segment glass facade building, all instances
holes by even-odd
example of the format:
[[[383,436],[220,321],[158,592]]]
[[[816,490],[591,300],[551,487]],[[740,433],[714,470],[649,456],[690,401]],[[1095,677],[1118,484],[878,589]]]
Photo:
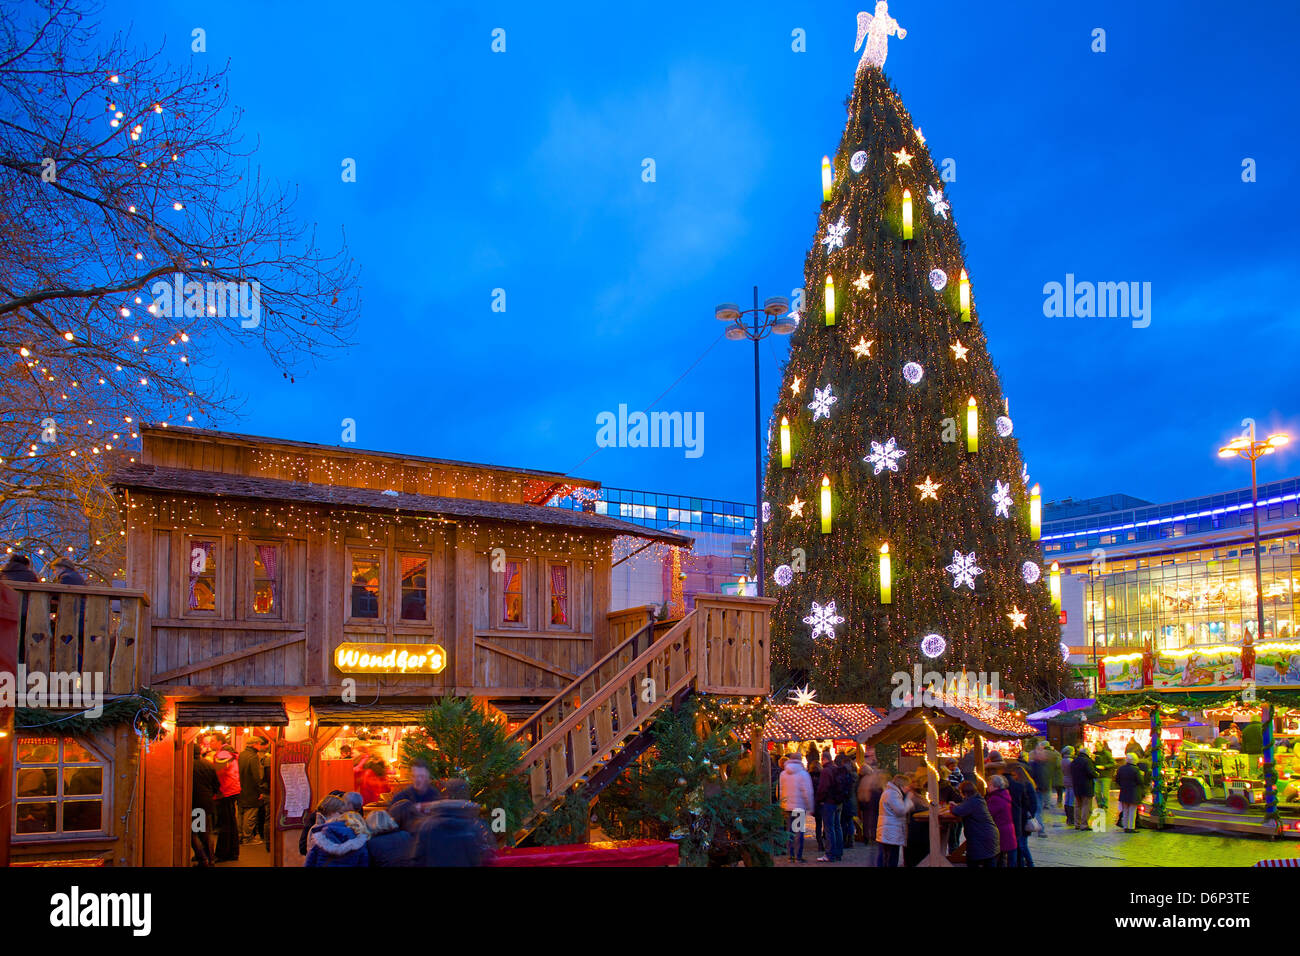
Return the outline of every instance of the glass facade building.
[[[619,488],[603,487],[591,494],[580,494],[557,499],[553,506],[575,510],[588,510],[652,528],[686,533],[708,532],[750,536],[754,528],[755,509],[752,504]]]

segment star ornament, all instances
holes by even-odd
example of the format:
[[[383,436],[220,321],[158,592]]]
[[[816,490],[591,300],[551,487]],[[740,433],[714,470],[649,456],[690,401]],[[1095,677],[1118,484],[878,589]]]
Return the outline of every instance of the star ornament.
[[[814,401],[805,406],[814,412],[813,418],[814,422],[823,417],[829,418],[830,406],[839,400],[832,393],[832,387],[829,383],[825,389],[814,388]]]
[[[891,437],[883,445],[875,441],[871,441],[871,453],[862,460],[874,466],[873,474],[878,475],[885,469],[895,472],[899,471],[898,462],[907,452],[897,447],[895,438]]]
[[[816,602],[812,602],[810,616],[803,618],[803,622],[812,626],[812,640],[817,640],[823,633],[829,640],[835,640],[834,626],[844,623],[845,619],[836,613],[836,603],[832,600],[824,607]]]
[[[1013,611],[1006,615],[1011,621],[1011,626],[1012,630],[1019,629],[1027,629],[1025,624],[1026,612],[1019,611],[1018,606],[1013,605]]]
[[[972,551],[969,555],[964,555],[958,551],[954,551],[952,564],[948,565],[945,570],[954,575],[954,587],[959,588],[965,585],[973,591],[975,587],[974,579],[978,575],[983,573],[983,569],[976,565],[976,553]]]
[[[895,158],[897,166],[906,166],[910,167],[913,155],[908,153],[903,146],[900,150],[892,154]]]
[[[799,517],[803,517],[803,508],[806,502],[799,499],[796,494],[796,498],[786,507],[789,509],[791,518]]]
[[[797,705],[811,705],[815,703],[816,691],[811,690],[810,685],[806,684],[801,688],[792,689],[788,698],[791,702]]]
[[[920,500],[932,499],[937,501],[937,491],[942,485],[932,481],[931,477],[927,475],[924,482],[914,486],[921,492],[921,496]]]
[[[868,274],[861,270],[859,277],[852,282],[853,286],[861,291],[870,291],[870,283],[874,277],[874,273]]]
[[[797,396],[801,389],[801,379],[796,376],[793,380],[790,387],[793,395]]]
[[[923,135],[922,130],[919,126],[914,128],[914,133],[916,138],[921,145],[925,145],[926,141]]]
[[[836,248],[843,248],[850,229],[845,223],[843,215],[836,223],[830,224],[822,241],[829,251]]]
[[[871,347],[874,343],[874,340],[865,340],[865,336],[860,336],[859,342],[853,347],[852,351],[859,357],[871,357]]]
[[[956,340],[955,344],[949,347],[954,353],[955,359],[957,361],[966,361],[966,356],[969,351],[969,349],[961,344],[960,340]]]

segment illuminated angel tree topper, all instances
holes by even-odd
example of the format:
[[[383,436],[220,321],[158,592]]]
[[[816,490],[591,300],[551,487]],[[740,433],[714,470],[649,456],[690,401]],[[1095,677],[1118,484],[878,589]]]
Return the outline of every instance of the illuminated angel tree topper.
[[[842,137],[833,157],[832,187],[809,231],[803,319],[794,333],[772,421],[789,421],[791,464],[783,468],[778,428],[771,430],[765,499],[779,503],[765,527],[765,575],[798,563],[799,573],[780,574],[772,622],[773,674],[777,684],[813,684],[828,701],[887,702],[893,673],[914,667],[926,635],[943,635],[936,661],[945,670],[995,671],[1021,704],[1057,700],[1068,675],[1059,651],[1059,627],[1044,580],[1023,570],[1042,558],[1030,535],[1026,473],[975,300],[979,279],[965,256],[955,217],[955,188],[941,179],[924,140],[882,71],[888,37],[904,35],[883,3],[860,19],[859,46],[866,45]],[[824,475],[834,519],[824,534],[819,509],[792,505],[820,500]],[[835,323],[827,325],[823,292],[830,278],[835,292]],[[808,169],[808,195],[822,197],[819,163]],[[975,421],[978,442],[967,442],[968,421]],[[890,580],[889,601],[882,601],[881,581]],[[882,554],[892,562],[889,575],[881,574]]]

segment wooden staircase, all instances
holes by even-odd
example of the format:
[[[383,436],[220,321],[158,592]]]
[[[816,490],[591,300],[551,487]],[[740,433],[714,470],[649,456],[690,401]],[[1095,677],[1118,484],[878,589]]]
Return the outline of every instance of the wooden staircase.
[[[646,623],[608,652],[520,727],[515,736],[531,745],[523,759],[520,770],[528,776],[534,808],[515,838],[523,840],[570,790],[585,782],[592,798],[652,743],[647,729],[655,715],[682,702],[692,693],[726,696],[767,696],[770,692],[769,614],[775,599],[697,595],[694,610],[677,623]]]

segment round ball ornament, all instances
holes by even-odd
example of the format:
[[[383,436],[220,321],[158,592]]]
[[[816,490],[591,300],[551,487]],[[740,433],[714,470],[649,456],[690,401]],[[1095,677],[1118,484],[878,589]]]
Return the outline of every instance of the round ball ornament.
[[[1032,561],[1026,561],[1022,566],[1021,572],[1023,581],[1028,584],[1033,584],[1040,578],[1041,570],[1038,564]]]
[[[999,437],[1005,438],[1011,436],[1013,429],[1013,424],[1011,419],[1006,416],[1000,416],[995,419],[995,429]]]
[[[1070,648],[1065,642],[1061,642],[1060,646],[1064,659],[1068,661],[1070,654]]]
[[[929,282],[935,291],[940,291],[946,287],[947,281],[947,274],[942,270],[937,268],[930,271],[928,275]]]
[[[866,152],[859,150],[852,155],[850,162],[850,168],[855,173],[861,173],[867,162],[868,157]]]
[[[946,648],[946,641],[942,636],[933,633],[925,636],[920,643],[920,649],[923,655],[931,659],[936,658],[942,654]]]
[[[907,362],[902,369],[903,376],[907,382],[914,385],[919,383],[923,376],[923,369],[920,364],[913,362]]]
[[[793,580],[794,573],[791,567],[783,564],[777,567],[774,574],[774,579],[777,584],[782,587],[788,586]]]

